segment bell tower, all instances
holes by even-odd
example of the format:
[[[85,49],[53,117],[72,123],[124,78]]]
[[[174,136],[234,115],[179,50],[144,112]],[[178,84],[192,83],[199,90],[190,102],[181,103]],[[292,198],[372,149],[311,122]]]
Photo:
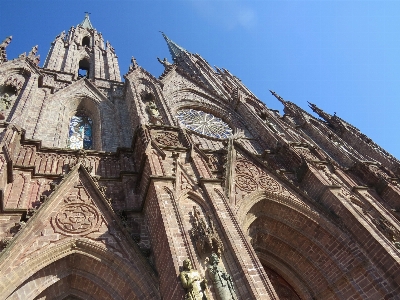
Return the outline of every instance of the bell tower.
[[[104,40],[102,34],[93,27],[89,18],[89,13],[86,13],[84,20],[80,24],[75,27],[71,27],[66,35],[64,31],[56,37],[52,44],[48,55],[44,64],[44,69],[72,74],[72,78],[76,80],[83,77],[94,80],[98,79],[103,80],[121,81],[120,72],[117,57],[114,49],[108,41],[104,44]]]

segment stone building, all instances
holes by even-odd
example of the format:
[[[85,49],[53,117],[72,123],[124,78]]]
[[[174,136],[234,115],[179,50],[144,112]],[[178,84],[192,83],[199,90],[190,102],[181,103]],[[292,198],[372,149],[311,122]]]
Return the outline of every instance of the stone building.
[[[0,221],[0,299],[319,299],[400,299],[400,162],[351,125],[309,103],[315,117],[271,91],[284,107],[284,115],[267,107],[228,70],[211,67],[200,55],[190,53],[163,34],[172,59],[159,60],[166,69],[158,79],[139,66],[134,58],[127,74],[121,79],[116,51],[93,26],[87,15],[82,23],[55,37],[44,64],[39,68],[38,47],[11,60],[7,58],[6,52],[11,36],[0,45],[0,198],[1,202]]]

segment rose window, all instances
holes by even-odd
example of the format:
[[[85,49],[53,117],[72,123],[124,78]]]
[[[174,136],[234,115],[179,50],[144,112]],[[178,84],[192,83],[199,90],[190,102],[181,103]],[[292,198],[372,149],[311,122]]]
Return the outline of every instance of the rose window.
[[[220,119],[211,114],[202,111],[198,111],[193,109],[185,109],[178,111],[177,116],[179,123],[188,129],[192,130],[198,133],[212,137],[224,139],[230,137],[232,134],[232,129],[224,122]]]

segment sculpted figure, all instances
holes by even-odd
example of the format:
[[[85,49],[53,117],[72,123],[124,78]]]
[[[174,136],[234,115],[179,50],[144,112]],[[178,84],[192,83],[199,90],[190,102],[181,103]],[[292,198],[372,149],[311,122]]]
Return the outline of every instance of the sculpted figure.
[[[159,112],[157,107],[154,101],[152,100],[148,102],[148,103],[146,106],[146,110],[148,113],[150,118],[150,122],[154,124],[162,124],[162,119]]]
[[[213,254],[209,257],[209,264],[207,267],[208,272],[214,286],[217,296],[219,300],[236,300],[238,299],[236,295],[232,279],[231,277],[225,270],[222,266],[219,266],[219,257],[215,253],[211,253]]]
[[[180,274],[180,278],[182,285],[186,290],[187,292],[185,296],[185,300],[207,300],[206,289],[206,280],[201,277],[198,271],[194,270],[192,267],[191,261],[188,259],[183,260],[183,270]]]
[[[161,59],[157,57],[157,60],[165,67],[172,65],[170,64],[172,63],[168,62],[167,58],[164,58],[162,61]]]
[[[150,101],[147,106],[148,107],[148,111],[150,115],[150,116],[158,118],[160,115],[157,107],[154,101]]]

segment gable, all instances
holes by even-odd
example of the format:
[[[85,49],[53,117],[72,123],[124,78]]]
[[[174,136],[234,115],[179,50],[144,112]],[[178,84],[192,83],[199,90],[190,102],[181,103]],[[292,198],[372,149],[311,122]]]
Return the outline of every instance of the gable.
[[[120,222],[118,217],[113,210],[110,204],[83,166],[77,165],[66,177],[45,202],[21,229],[6,250],[0,254],[1,281],[7,286],[7,291],[11,293],[22,281],[26,282],[21,286],[29,286],[38,271],[48,265],[53,264],[64,257],[81,251],[92,257],[103,256],[119,261],[131,269],[133,273],[128,276],[137,277],[129,280],[145,281],[150,288],[154,287],[155,274],[139,249]],[[8,274],[25,274],[10,278]],[[48,253],[44,258],[43,253]],[[89,268],[86,272],[91,272]]]

